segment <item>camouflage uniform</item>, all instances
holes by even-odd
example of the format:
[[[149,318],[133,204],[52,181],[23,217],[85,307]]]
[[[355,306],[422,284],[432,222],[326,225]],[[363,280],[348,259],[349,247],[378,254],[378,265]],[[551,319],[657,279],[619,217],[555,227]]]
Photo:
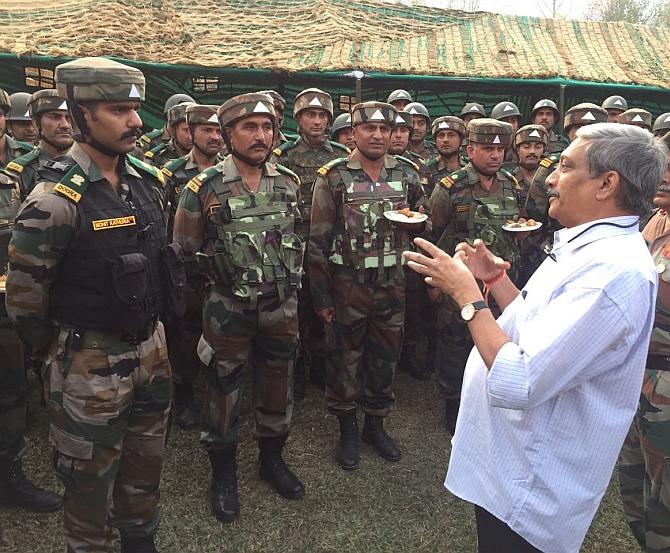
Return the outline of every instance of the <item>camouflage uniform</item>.
[[[32,145],[27,143],[18,141],[5,133],[5,159],[4,164],[0,156],[0,169],[4,168],[9,163],[13,160],[31,152],[34,148]]]
[[[564,137],[555,133],[553,129],[549,131],[549,135],[547,147],[545,151],[546,154],[560,153],[568,147],[569,141]]]
[[[392,382],[402,343],[404,312],[404,277],[402,251],[411,244],[406,230],[398,229],[382,216],[382,211],[408,206],[415,211],[424,204],[424,195],[417,172],[412,166],[387,155],[377,183],[371,185],[355,150],[348,158],[332,162],[320,170],[314,189],[308,259],[314,305],[317,310],[334,307],[337,319],[326,329],[330,336],[331,355],[328,360],[326,378],[326,402],[330,412],[340,415],[354,413],[359,402],[367,415],[387,417],[394,401]],[[395,110],[388,104],[369,102],[355,106],[352,116],[355,126],[361,110],[373,111],[378,110],[393,124]],[[368,201],[366,205],[357,205],[363,200]],[[421,232],[423,225],[418,225],[417,232]],[[379,241],[382,247],[373,247]],[[364,218],[359,213],[369,213]]]
[[[670,331],[670,307],[666,304],[670,285],[670,234],[667,229],[667,214],[660,209],[648,223],[643,234],[648,243],[659,274],[659,293],[656,304],[656,317],[651,339],[639,407],[623,446],[619,460],[619,477],[624,513],[634,536],[645,553],[664,553],[670,551]]]
[[[162,128],[158,129],[154,129],[144,134],[137,140],[135,152],[132,154],[142,159],[144,154],[158,146],[162,143],[166,143],[170,141],[170,135],[167,129],[167,124]],[[180,93],[172,95],[165,101],[163,113],[166,119],[171,108],[181,103],[195,103],[195,101],[191,96]]]
[[[301,194],[303,211],[301,221],[296,227],[296,231],[306,242],[309,237],[313,188],[318,169],[333,160],[347,156],[350,152],[348,148],[336,142],[326,140],[320,147],[312,147],[300,136],[295,141],[289,142],[274,150],[274,159],[297,174],[301,183]],[[327,354],[323,324],[315,313],[310,291],[309,273],[306,271],[303,277],[302,288],[298,293],[299,319],[301,350],[296,367],[297,391],[296,398],[303,396],[305,367],[309,367],[312,380],[323,388],[325,358]],[[311,104],[315,97],[332,118],[332,101],[329,95],[316,89],[308,89],[298,94],[294,107],[294,117],[304,109],[317,106]]]
[[[431,196],[436,183],[455,172],[456,169],[449,170],[443,158],[438,152],[437,157],[430,159],[425,164],[431,175],[430,183],[428,187],[424,186],[427,199]],[[444,116],[434,120],[432,126],[432,132],[434,139],[441,130],[453,130],[462,136],[462,144],[466,139],[467,132],[465,124],[460,118],[452,116]],[[458,155],[458,169],[463,167],[468,163],[462,156]]]
[[[177,142],[176,138],[172,137],[169,141],[161,143],[144,153],[144,161],[160,169],[170,160],[182,157],[180,150],[181,146]],[[188,106],[193,105],[193,103],[183,102],[172,107],[168,112],[167,117],[167,125],[173,129],[179,123],[186,121],[186,111]]]
[[[425,162],[437,156],[439,153],[435,145],[426,139],[424,139],[422,143],[417,146],[413,145],[410,140],[408,150],[419,156],[421,161]],[[429,114],[424,105],[418,102],[411,102],[402,110],[414,116],[422,116],[426,119],[428,132],[430,131],[431,121]]]
[[[166,247],[165,222],[160,197],[162,174],[137,159],[121,157],[119,193],[111,187],[81,146],[75,144],[60,166],[41,173],[51,191],[35,195],[24,204],[17,218],[9,250],[10,268],[7,284],[7,310],[21,338],[38,350],[46,350],[45,377],[48,387],[50,431],[55,467],[65,486],[64,529],[68,551],[89,552],[112,551],[112,526],[120,530],[123,552],[138,551],[152,542],[161,515],[158,506],[160,477],[170,399],[170,371],[163,328],[158,318],[167,305],[179,312],[179,291],[184,282],[179,248]],[[140,71],[103,58],[85,58],[57,66],[55,75],[58,92],[74,101],[142,101],[144,94],[144,77]],[[72,105],[73,121],[82,117],[77,104]]]
[[[519,216],[517,197],[519,188],[515,178],[508,172],[502,169],[496,173],[489,191],[482,187],[480,175],[471,162],[462,169],[439,181],[429,201],[433,225],[431,240],[449,254],[453,254],[456,246],[459,242],[481,238],[494,253],[515,264],[518,260],[519,250],[514,238],[499,227],[508,220]],[[457,405],[460,395],[465,363],[473,345],[467,325],[460,316],[460,307],[448,297],[440,303],[437,324],[436,374],[438,383],[449,405]],[[512,129],[509,124],[484,118],[470,121],[468,136],[469,144],[496,144],[508,146],[512,144]],[[448,424],[453,423],[448,416]]]

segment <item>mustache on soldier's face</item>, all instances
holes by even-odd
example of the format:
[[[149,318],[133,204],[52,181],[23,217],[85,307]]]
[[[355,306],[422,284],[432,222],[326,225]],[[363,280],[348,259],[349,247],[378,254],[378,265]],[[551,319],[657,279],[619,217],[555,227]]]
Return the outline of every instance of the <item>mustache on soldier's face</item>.
[[[547,196],[550,197],[559,197],[560,195],[558,191],[554,189],[548,188],[546,192]]]

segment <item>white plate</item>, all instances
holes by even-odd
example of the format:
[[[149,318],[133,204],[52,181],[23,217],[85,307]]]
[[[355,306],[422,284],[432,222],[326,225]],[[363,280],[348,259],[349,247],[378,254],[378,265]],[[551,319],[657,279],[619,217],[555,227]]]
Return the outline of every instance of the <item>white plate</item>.
[[[509,232],[532,232],[537,230],[543,226],[542,222],[536,222],[536,225],[531,227],[527,226],[515,227],[507,224],[502,226],[502,229]]]
[[[421,223],[427,220],[428,216],[424,213],[415,212],[411,212],[415,215],[412,217],[408,217],[398,211],[387,211],[383,213],[386,218],[394,222],[403,223],[415,224],[416,223]]]

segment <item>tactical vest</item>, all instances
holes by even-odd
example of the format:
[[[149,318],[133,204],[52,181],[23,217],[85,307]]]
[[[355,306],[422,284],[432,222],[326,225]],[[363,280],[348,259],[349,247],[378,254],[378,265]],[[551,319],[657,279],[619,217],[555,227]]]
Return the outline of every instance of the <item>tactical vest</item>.
[[[281,301],[300,288],[303,271],[304,242],[294,231],[295,217],[286,185],[280,180],[275,181],[273,193],[249,193],[238,196],[231,195],[230,183],[239,180],[239,176],[226,180],[224,175],[222,179],[214,179],[211,183],[221,207],[209,216],[208,227],[208,237],[214,240],[214,255],[208,255],[199,251],[196,256],[200,270],[213,280],[230,286],[234,296],[248,301],[251,309],[256,308],[258,296],[264,295],[263,289],[269,289],[278,295]]]
[[[0,275],[4,275],[7,273],[8,253],[8,247],[11,237],[15,219],[20,207],[21,203],[18,183],[6,175],[0,174]]]
[[[168,237],[171,241],[173,234],[174,221],[181,191],[184,185],[190,179],[182,180],[175,177],[174,173],[184,168],[187,163],[187,159],[185,156],[170,161],[161,169],[167,180],[164,193],[165,199],[165,210],[167,222],[168,233]],[[200,171],[195,167],[195,177]]]
[[[406,207],[408,191],[403,179],[402,169],[398,167],[391,170],[389,181],[376,183],[356,181],[350,171],[343,168],[339,170],[343,182],[342,205],[343,233],[335,235],[330,261],[337,265],[352,267],[358,270],[362,281],[366,269],[377,269],[380,276],[385,269],[395,267],[401,272],[404,261],[402,253],[409,248],[410,242],[408,233],[383,216],[384,212]]]
[[[451,219],[438,243],[440,247],[452,255],[457,244],[464,241],[471,242],[475,239],[481,239],[494,254],[512,263],[518,260],[519,250],[515,240],[511,233],[505,231],[501,228],[510,220],[516,220],[519,216],[519,210],[516,198],[516,190],[511,181],[502,181],[504,198],[492,197],[475,198],[471,189],[464,190],[465,194],[455,194],[452,189],[452,208]]]
[[[176,276],[164,272],[166,238],[165,221],[158,191],[136,176],[126,175],[129,192],[125,201],[111,186],[101,182],[91,184],[79,166],[75,165],[61,178],[52,193],[61,195],[75,203],[77,211],[77,225],[69,246],[58,266],[58,272],[51,290],[51,316],[61,324],[77,328],[134,335],[139,335],[155,322],[164,308],[166,281]]]

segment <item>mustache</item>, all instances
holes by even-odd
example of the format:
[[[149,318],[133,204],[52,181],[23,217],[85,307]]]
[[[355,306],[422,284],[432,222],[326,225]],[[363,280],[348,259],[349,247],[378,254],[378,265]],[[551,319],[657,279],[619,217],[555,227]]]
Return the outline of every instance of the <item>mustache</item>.
[[[558,191],[550,188],[548,188],[546,192],[546,195],[549,197],[559,197],[560,195]]]
[[[658,192],[670,193],[670,184],[662,184],[658,186],[657,191]]]
[[[121,138],[122,140],[128,138],[139,138],[142,134],[140,129],[136,128],[126,132],[122,134]]]

